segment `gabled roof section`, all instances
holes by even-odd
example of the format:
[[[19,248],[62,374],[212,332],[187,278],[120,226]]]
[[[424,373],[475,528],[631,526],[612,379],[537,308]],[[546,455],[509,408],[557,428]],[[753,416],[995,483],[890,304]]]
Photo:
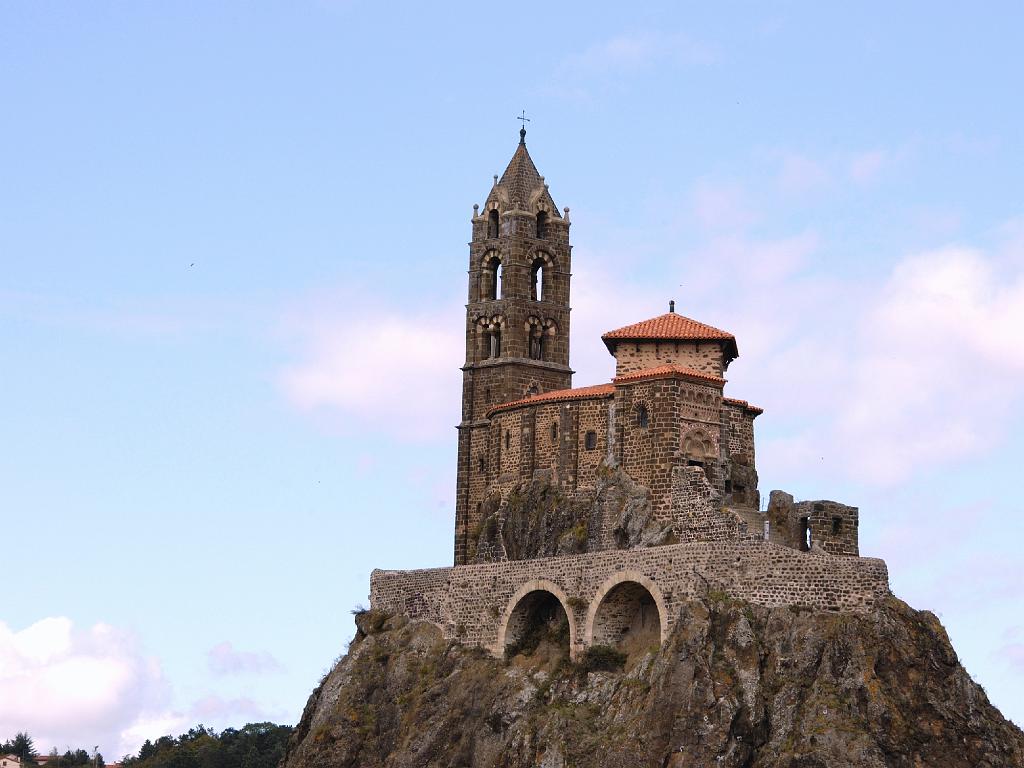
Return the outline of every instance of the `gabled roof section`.
[[[724,343],[727,358],[735,358],[738,354],[735,337],[730,333],[671,311],[662,315],[605,333],[601,337],[610,351],[614,354],[615,345],[621,341],[718,341]]]
[[[556,402],[585,399],[607,397],[614,396],[615,387],[611,384],[604,384],[578,388],[558,390],[548,392],[493,406],[487,413],[488,417],[497,411],[524,405],[530,405],[547,402]]]
[[[520,130],[520,142],[512,158],[500,179],[492,189],[486,202],[499,201],[511,209],[533,211],[536,202],[543,197],[553,215],[562,218],[546,187],[526,147],[525,140],[525,130]]]
[[[619,384],[661,378],[671,378],[680,377],[698,380],[703,383],[710,383],[721,387],[726,383],[723,378],[687,367],[675,364],[667,364],[661,366],[635,371],[615,377],[612,383]]]

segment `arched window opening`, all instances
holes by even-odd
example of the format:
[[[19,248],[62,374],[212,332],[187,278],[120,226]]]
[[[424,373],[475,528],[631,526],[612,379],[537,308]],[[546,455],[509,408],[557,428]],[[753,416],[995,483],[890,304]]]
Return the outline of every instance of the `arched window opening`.
[[[637,422],[638,426],[643,429],[647,429],[649,425],[649,415],[647,407],[641,404],[636,408]]]
[[[495,238],[499,237],[500,227],[499,218],[499,214],[496,209],[492,209],[489,213],[488,222],[488,238]]]
[[[552,443],[557,442],[558,436],[558,422],[552,422],[550,430],[551,438]]]
[[[547,224],[548,220],[546,212],[542,211],[536,215],[536,235],[538,239],[547,239]]]
[[[533,263],[531,269],[531,299],[535,301],[543,301],[545,294],[545,270],[546,264],[544,259],[538,258]]]
[[[588,431],[585,435],[585,450],[592,450],[596,449],[597,445],[597,435],[595,431]]]
[[[497,358],[501,357],[501,331],[500,326],[493,326],[489,332],[489,358]]]
[[[485,261],[481,276],[481,299],[486,300],[495,300],[501,297],[502,293],[501,288],[502,278],[503,272],[501,260],[498,256],[493,256]]]
[[[606,594],[599,605],[593,619],[592,645],[610,646],[627,655],[627,668],[644,655],[659,649],[661,636],[661,615],[656,602],[650,591],[638,582],[626,581],[617,585]]]
[[[544,360],[544,336],[543,329],[538,325],[531,325],[529,341],[530,345],[530,358],[536,360]]]
[[[508,619],[505,632],[505,653],[507,658],[522,657],[536,663],[556,662],[569,656],[570,631],[567,613],[558,598],[552,593],[545,590],[536,590],[524,596],[516,605]]]

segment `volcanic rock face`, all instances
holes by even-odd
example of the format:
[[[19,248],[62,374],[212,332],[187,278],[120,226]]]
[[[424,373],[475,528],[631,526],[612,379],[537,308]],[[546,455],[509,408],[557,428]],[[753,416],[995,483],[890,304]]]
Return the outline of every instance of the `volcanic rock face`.
[[[594,488],[568,497],[549,481],[537,479],[520,483],[502,499],[496,496],[488,499],[480,528],[471,538],[471,561],[477,563],[501,560],[517,560],[672,543],[676,541],[671,524],[654,518],[647,489],[633,481],[621,468],[601,465]]]
[[[576,663],[568,661],[555,633],[522,654],[503,661],[443,639],[434,626],[368,611],[357,618],[358,632],[349,650],[311,696],[291,743],[282,768],[417,767],[491,768],[635,767],[827,768],[1024,766],[1024,733],[1003,718],[960,665],[943,628],[932,613],[915,611],[894,598],[873,614],[860,616],[787,608],[765,609],[712,593],[703,600],[686,603],[674,632],[660,649],[634,648],[626,655],[599,648]]]

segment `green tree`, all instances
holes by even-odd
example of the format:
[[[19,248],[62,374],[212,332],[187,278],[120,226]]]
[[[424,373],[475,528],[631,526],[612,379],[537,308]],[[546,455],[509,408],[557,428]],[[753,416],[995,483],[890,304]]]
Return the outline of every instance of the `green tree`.
[[[27,732],[20,732],[15,735],[14,739],[5,746],[5,752],[18,756],[23,762],[34,763],[37,753],[32,739]]]

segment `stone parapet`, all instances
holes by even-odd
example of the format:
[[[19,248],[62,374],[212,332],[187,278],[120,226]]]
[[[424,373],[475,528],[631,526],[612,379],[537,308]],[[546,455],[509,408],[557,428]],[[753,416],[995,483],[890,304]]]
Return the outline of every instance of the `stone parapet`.
[[[671,630],[683,602],[714,592],[768,607],[796,605],[823,610],[860,613],[871,612],[889,592],[887,566],[881,559],[837,556],[815,552],[800,552],[768,542],[700,542],[527,560],[408,571],[374,570],[371,576],[371,608],[435,623],[446,636],[502,654],[505,646],[505,631],[517,603],[531,591],[542,590],[555,594],[565,611],[570,625],[570,650],[573,655],[592,643],[594,617],[602,598],[619,583],[634,582],[646,587],[658,608],[663,638]]]

